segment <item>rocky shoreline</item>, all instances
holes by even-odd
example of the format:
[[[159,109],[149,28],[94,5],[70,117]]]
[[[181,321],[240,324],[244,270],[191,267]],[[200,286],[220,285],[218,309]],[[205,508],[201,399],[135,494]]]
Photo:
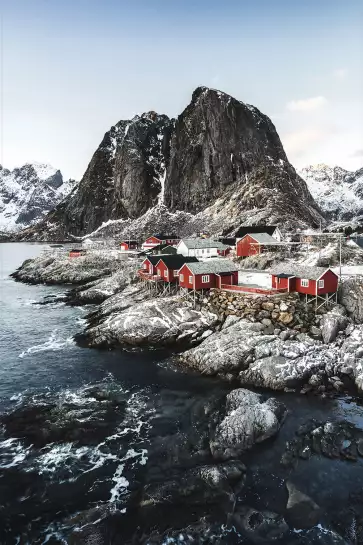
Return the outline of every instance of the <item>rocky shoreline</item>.
[[[266,300],[245,298],[241,301],[212,293],[195,310],[178,296],[155,298],[134,277],[137,259],[112,260],[98,251],[73,260],[63,256],[43,256],[26,262],[12,275],[16,280],[24,282],[75,285],[66,297],[68,304],[90,304],[97,305],[88,315],[82,342],[90,347],[152,348],[169,347],[175,352],[169,364],[203,375],[220,378],[232,385],[228,394],[217,400],[212,397],[208,405],[195,407],[196,413],[190,416],[193,426],[184,436],[175,435],[173,444],[155,446],[151,456],[163,458],[167,447],[167,466],[160,468],[160,475],[146,481],[137,503],[140,519],[147,525],[155,512],[173,505],[194,505],[201,510],[200,523],[185,528],[190,536],[204,526],[205,536],[212,532],[213,524],[203,509],[206,505],[223,507],[228,527],[233,527],[249,543],[280,542],[292,529],[311,532],[308,537],[298,534],[299,540],[290,539],[289,543],[322,543],[326,544],[361,543],[363,538],[363,505],[354,541],[346,541],[346,531],[337,533],[331,520],[323,536],[314,533],[316,526],[326,518],[317,504],[291,481],[286,480],[286,503],[284,514],[239,503],[240,492],[244,489],[248,468],[243,461],[246,453],[262,442],[269,441],[278,433],[288,413],[280,392],[310,393],[324,398],[357,395],[363,390],[363,327],[350,307],[349,313],[342,304],[318,317],[292,297]],[[298,462],[316,456],[359,462],[363,454],[363,432],[349,423],[312,420],[308,420],[289,440],[279,463],[288,473]],[[62,427],[52,421],[53,416],[43,407],[41,417],[37,412],[12,414],[3,422],[9,438],[18,436],[20,427],[28,430],[27,442],[38,440],[28,434],[46,433],[46,442],[58,439],[48,435],[55,427],[63,434]],[[154,530],[145,537],[139,536],[139,543],[163,543],[167,534]],[[358,311],[361,307],[350,287],[349,296]],[[206,537],[205,543],[224,543],[223,538],[211,541]],[[50,429],[36,427],[43,419]],[[103,526],[109,518],[107,514],[98,525]],[[263,394],[245,388],[262,389]],[[276,391],[276,397],[271,397],[270,391]],[[116,411],[123,410],[115,403]]]

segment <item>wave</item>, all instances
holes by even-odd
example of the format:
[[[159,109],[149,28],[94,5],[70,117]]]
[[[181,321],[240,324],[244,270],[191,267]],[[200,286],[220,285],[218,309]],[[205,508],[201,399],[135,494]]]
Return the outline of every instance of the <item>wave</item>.
[[[54,331],[50,336],[48,340],[41,344],[30,347],[19,354],[19,358],[23,358],[29,355],[45,351],[54,351],[61,350],[68,346],[75,344],[72,336],[65,339],[57,338],[57,331]]]

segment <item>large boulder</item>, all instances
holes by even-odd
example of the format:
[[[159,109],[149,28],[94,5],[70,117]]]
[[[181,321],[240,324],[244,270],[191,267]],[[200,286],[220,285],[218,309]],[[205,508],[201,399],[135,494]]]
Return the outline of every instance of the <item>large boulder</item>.
[[[359,323],[363,322],[363,284],[358,280],[352,278],[345,281],[340,285],[339,294],[339,299],[341,303],[346,309],[350,317]]]
[[[358,326],[353,329],[344,341],[341,347],[340,351],[341,371],[351,372],[354,378],[356,385],[360,391],[363,391],[363,326]]]
[[[211,329],[217,322],[217,316],[209,312],[195,310],[182,303],[178,297],[164,297],[138,303],[123,310],[110,313],[101,323],[88,328],[85,335],[89,346],[112,346],[118,344],[136,346],[168,346],[179,343],[192,344],[200,341],[203,337],[212,333]]]
[[[204,340],[202,344],[184,353],[182,359],[188,366],[206,375],[211,375],[231,373],[237,374],[239,370],[248,366],[249,361],[253,361],[254,357],[254,350],[257,345],[265,345],[273,341],[274,337],[270,335],[263,335],[264,326],[259,323],[253,323],[242,320],[236,321],[230,320],[231,324]]]
[[[299,529],[311,528],[317,525],[322,515],[322,511],[318,505],[310,497],[299,490],[291,481],[287,481],[286,486],[289,494],[286,509],[286,513],[287,519],[294,528]]]
[[[338,334],[341,330],[345,329],[348,324],[349,320],[346,315],[346,309],[340,305],[335,307],[329,312],[322,315],[320,322],[320,327],[323,340],[326,344],[333,342],[336,338]]]
[[[225,501],[229,504],[234,504],[235,498],[235,492],[240,491],[245,481],[246,471],[245,465],[238,461],[232,461],[215,465],[205,465],[179,472],[175,471],[173,477],[167,477],[162,481],[155,482],[150,484],[145,487],[141,504],[142,506],[164,504],[195,504],[218,503]]]
[[[248,539],[250,543],[257,544],[264,543],[269,544],[274,541],[281,540],[289,531],[288,525],[282,516],[276,513],[269,511],[259,511],[253,508],[246,506],[238,506],[233,516],[233,521],[236,526],[236,529],[244,535]]]
[[[254,444],[259,443],[277,434],[283,422],[286,415],[286,407],[275,399],[271,398],[265,401],[261,395],[245,389],[237,389],[230,392],[226,398],[225,408],[220,417],[220,420],[211,436],[210,443],[210,448],[213,456],[218,459],[227,460],[239,456],[243,453],[251,448]]]

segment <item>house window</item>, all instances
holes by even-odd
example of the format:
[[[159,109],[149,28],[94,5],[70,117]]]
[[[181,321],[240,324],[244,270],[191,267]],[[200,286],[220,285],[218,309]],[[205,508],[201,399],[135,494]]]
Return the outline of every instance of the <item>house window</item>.
[[[143,269],[147,269],[147,265],[145,262],[143,265]]]
[[[279,277],[278,279],[278,284],[282,283],[281,282],[281,279]]]
[[[318,283],[318,288],[324,288],[324,280],[319,280]]]
[[[164,273],[165,278],[168,278],[168,270],[165,270]]]
[[[157,274],[160,278],[162,275],[161,276],[161,271],[158,267],[157,272]]]
[[[179,277],[181,282],[185,281],[184,280],[184,275],[182,274],[181,273]]]
[[[202,278],[202,283],[208,283],[210,279],[210,276],[208,275],[203,275]]]
[[[309,287],[309,280],[307,279],[301,279],[301,287]]]
[[[189,283],[192,284],[193,282],[193,276],[189,276]]]
[[[174,276],[178,276],[178,272],[180,272],[178,270],[174,270],[173,272]]]
[[[150,265],[149,269],[149,273],[152,274],[153,270],[152,265]]]

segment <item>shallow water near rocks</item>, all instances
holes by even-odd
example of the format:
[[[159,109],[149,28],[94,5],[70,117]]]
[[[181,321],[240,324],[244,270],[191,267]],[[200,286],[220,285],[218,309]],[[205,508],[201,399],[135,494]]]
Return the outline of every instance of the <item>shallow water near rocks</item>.
[[[134,506],[146,472],[155,461],[151,453],[157,441],[166,441],[179,431],[188,433],[192,426],[190,412],[195,403],[204,401],[215,395],[222,395],[231,388],[228,384],[173,370],[166,364],[167,355],[159,351],[145,352],[101,351],[81,348],[73,342],[73,335],[82,331],[84,317],[89,309],[66,306],[62,301],[41,305],[48,296],[56,298],[65,293],[67,287],[29,286],[13,281],[9,276],[25,259],[38,255],[46,244],[0,244],[0,414],[22,411],[22,420],[17,420],[17,436],[9,436],[0,428],[0,544],[82,543],[70,540],[70,533],[96,523],[107,512],[119,515],[111,520],[109,543],[126,543],[136,531],[139,523]],[[284,513],[287,497],[284,481],[289,477],[317,502],[327,514],[316,532],[324,535],[337,510],[345,508],[351,494],[359,493],[362,488],[362,463],[328,459],[314,455],[308,461],[300,460],[295,469],[284,469],[279,462],[287,441],[292,439],[298,426],[312,417],[323,421],[345,418],[363,429],[363,409],[358,403],[287,394],[274,394],[289,407],[289,414],[277,438],[259,445],[243,458],[247,468],[247,484],[237,500],[252,507]],[[154,529],[171,534],[168,543],[186,543],[189,535],[183,529],[210,510],[171,506],[167,513],[155,511]],[[217,508],[210,512],[220,543],[249,543],[232,528],[227,528],[225,513]],[[31,432],[30,424],[32,407],[47,420],[54,417],[55,427],[50,426],[46,437]],[[283,544],[315,542],[308,532],[290,532]],[[93,509],[94,513],[86,522],[82,514]]]

